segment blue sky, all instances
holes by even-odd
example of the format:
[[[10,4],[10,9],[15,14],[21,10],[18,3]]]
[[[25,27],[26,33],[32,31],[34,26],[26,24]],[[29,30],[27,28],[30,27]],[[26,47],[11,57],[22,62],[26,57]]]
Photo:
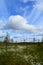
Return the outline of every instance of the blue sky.
[[[16,37],[19,37],[20,36],[25,38],[27,36],[27,37],[32,37],[32,36],[34,37],[33,35],[35,35],[36,37],[38,36],[39,37],[39,36],[43,36],[43,0],[0,0],[0,34],[2,34],[0,35],[1,36],[1,35],[6,35],[6,33],[8,32],[10,36],[16,36]],[[40,38],[41,38],[41,37]]]

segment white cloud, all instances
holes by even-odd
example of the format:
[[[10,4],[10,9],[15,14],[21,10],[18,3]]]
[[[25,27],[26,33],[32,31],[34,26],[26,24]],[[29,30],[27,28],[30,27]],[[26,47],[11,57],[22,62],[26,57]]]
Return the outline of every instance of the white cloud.
[[[11,40],[13,38],[22,38],[24,36],[21,34],[18,34],[14,35],[10,35]]]
[[[38,36],[43,36],[43,31],[41,31],[36,34]]]
[[[4,23],[3,22],[3,20],[0,20],[0,24]]]
[[[30,7],[29,5],[28,5],[24,7],[20,7],[17,11],[18,11],[23,14],[24,17],[26,17],[26,15],[27,15],[29,11],[28,11]]]
[[[16,38],[20,38],[24,36],[21,34],[17,34],[13,37]]]
[[[20,7],[21,12],[22,11],[26,11],[25,10],[27,11],[28,8],[29,10],[29,6],[24,6],[26,7]]]
[[[5,21],[2,19],[0,19],[0,30],[2,30],[5,24]]]
[[[26,3],[30,1],[36,1],[34,0],[19,0],[22,2]]]
[[[35,4],[37,5],[33,6],[39,10],[43,10],[43,2],[39,2]]]
[[[6,33],[0,30],[0,37],[2,37],[6,36]]]
[[[26,19],[23,17],[19,15],[15,15],[17,16],[11,16],[9,17],[9,21],[8,21],[6,26],[4,27],[7,29],[11,29],[20,31],[27,32],[36,32],[38,29],[33,25],[28,24]]]
[[[0,20],[0,28],[1,28],[3,24],[3,20]]]

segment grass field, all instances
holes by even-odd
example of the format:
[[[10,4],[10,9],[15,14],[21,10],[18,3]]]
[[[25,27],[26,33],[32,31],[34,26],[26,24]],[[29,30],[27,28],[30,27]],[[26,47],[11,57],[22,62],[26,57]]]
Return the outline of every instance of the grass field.
[[[37,42],[38,43],[34,42],[29,42],[28,44],[28,42],[14,43],[6,43],[0,42],[0,65],[43,65],[43,43],[39,42],[41,43]]]

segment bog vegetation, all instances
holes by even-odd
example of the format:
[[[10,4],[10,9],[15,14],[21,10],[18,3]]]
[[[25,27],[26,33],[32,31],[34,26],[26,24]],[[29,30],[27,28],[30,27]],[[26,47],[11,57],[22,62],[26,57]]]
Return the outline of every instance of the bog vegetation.
[[[4,41],[5,42],[0,42],[0,65],[43,65],[43,41],[41,42],[26,42],[14,43],[10,43],[8,37],[6,37]]]

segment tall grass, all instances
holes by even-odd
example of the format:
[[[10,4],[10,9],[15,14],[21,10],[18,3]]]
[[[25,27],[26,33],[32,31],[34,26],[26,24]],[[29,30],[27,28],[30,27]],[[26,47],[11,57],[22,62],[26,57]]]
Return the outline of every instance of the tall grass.
[[[20,43],[15,44],[17,43],[7,43],[7,47],[5,43],[1,43],[0,41],[0,51],[1,49],[0,56],[0,65],[40,65],[38,64],[43,65],[43,43],[39,42],[41,43],[36,43],[32,42],[28,43],[24,42]],[[7,49],[7,50],[6,51],[6,49]]]

